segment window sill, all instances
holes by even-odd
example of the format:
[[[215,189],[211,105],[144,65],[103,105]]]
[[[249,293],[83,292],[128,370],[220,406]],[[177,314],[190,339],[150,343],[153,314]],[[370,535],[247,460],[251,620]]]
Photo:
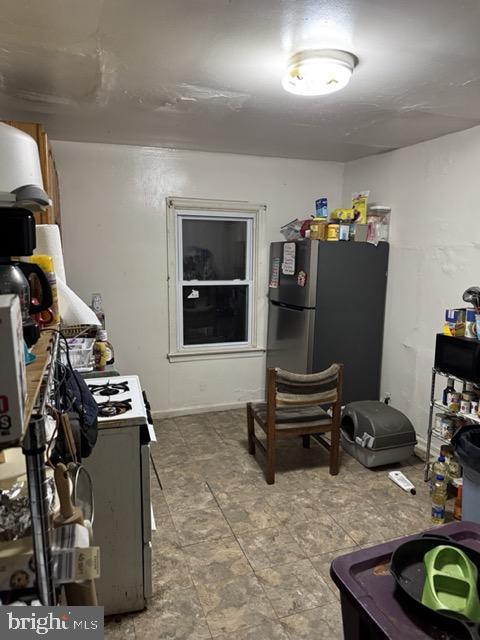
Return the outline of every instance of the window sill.
[[[265,349],[257,347],[245,347],[241,348],[231,348],[192,350],[169,353],[167,355],[169,362],[184,362],[202,360],[233,359],[240,358],[259,357],[265,353]]]

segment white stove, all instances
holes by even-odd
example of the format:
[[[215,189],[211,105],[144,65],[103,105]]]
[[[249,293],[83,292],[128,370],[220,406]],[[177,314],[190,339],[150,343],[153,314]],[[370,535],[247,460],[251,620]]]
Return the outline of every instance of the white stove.
[[[139,377],[135,375],[90,378],[86,382],[98,405],[98,440],[91,454],[84,463],[92,478],[96,505],[96,515],[93,527],[96,544],[109,552],[102,555],[102,573],[96,584],[98,599],[104,607],[105,615],[111,615],[144,609],[152,592],[152,564],[150,478],[150,443],[155,436],[148,401],[142,390]]]
[[[97,403],[99,411],[98,418],[99,426],[103,428],[107,427],[137,425],[147,424],[147,411],[142,393],[139,377],[135,375],[124,376],[102,377],[90,379],[87,384]]]

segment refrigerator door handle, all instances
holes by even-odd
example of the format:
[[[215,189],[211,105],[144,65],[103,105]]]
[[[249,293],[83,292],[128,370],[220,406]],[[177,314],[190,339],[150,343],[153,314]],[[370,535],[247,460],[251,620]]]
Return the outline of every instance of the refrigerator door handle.
[[[271,305],[275,306],[291,310],[291,311],[295,311],[302,312],[312,309],[312,307],[305,307],[294,305],[288,304],[281,302],[279,302],[271,301]]]

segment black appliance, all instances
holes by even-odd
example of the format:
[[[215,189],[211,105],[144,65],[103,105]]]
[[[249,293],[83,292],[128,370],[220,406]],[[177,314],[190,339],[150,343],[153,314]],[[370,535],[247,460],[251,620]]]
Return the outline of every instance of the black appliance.
[[[32,319],[31,314],[36,314],[48,309],[52,304],[52,291],[44,272],[38,265],[11,260],[9,256],[25,256],[32,255],[36,245],[35,221],[32,212],[26,209],[16,208],[0,207],[0,294],[12,293],[19,295],[22,312],[23,330],[24,338],[28,346],[35,344],[39,337],[39,328],[36,322]],[[39,284],[40,298],[39,303],[32,303],[29,278],[36,278]]]
[[[468,381],[476,382],[480,382],[480,341],[474,338],[458,337],[447,336],[443,334],[437,334],[436,343],[434,365],[436,369],[442,372],[451,374]]]
[[[31,316],[47,309],[52,305],[52,293],[50,285],[45,274],[41,268],[35,264],[11,261],[6,258],[0,258],[0,294],[12,293],[19,295],[22,314],[23,334],[25,341],[29,347],[37,342],[40,334],[38,325]],[[42,295],[38,304],[32,302],[29,280],[29,277],[33,277],[38,278]]]
[[[389,244],[381,241],[378,246],[362,242],[327,242],[304,240],[292,242],[272,242],[270,258],[269,311],[267,349],[267,367],[280,367],[293,372],[309,373],[320,371],[337,362],[345,364],[344,374],[343,403],[379,399]]]
[[[26,209],[16,208],[0,207],[0,256],[28,256],[33,254],[36,244],[35,220],[32,212]]]

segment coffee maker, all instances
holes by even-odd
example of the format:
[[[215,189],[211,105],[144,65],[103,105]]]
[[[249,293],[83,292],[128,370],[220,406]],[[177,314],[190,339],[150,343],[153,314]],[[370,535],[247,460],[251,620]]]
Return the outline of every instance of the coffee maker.
[[[9,207],[0,207],[0,294],[11,293],[19,295],[22,312],[23,333],[26,344],[30,347],[38,341],[40,331],[38,326],[31,316],[46,310],[52,305],[52,293],[51,288],[43,270],[36,264],[22,262],[12,259],[12,256],[27,256],[32,255],[36,246],[35,220],[32,212],[28,209]],[[33,304],[30,287],[30,278],[37,278],[41,299]]]

